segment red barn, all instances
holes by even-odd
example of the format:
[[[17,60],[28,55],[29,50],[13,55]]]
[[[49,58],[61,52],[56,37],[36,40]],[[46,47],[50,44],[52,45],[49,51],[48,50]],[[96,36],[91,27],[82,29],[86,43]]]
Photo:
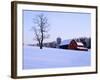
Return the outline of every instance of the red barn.
[[[82,50],[87,51],[88,49],[84,47],[84,44],[80,42],[78,42],[75,40],[67,40],[63,41],[60,45],[60,48],[67,49],[80,50]]]

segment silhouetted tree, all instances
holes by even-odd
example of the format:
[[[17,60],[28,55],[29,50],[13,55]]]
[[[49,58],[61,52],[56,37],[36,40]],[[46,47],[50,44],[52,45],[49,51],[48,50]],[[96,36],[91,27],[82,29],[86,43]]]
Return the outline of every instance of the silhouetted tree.
[[[40,14],[36,16],[33,20],[34,24],[33,28],[35,37],[35,40],[38,41],[38,42],[39,45],[41,50],[43,47],[43,43],[44,39],[48,38],[49,37],[48,30],[49,30],[48,27],[49,26],[47,17],[45,16],[43,15],[45,14]]]
[[[89,49],[91,48],[91,38],[83,37],[82,38],[78,38],[80,41],[81,42],[85,45],[83,46]]]

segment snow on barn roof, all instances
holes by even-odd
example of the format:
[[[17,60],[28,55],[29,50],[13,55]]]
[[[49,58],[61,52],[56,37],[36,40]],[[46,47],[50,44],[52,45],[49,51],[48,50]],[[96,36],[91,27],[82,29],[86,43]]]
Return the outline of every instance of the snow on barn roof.
[[[70,44],[71,40],[63,40],[60,45],[60,46],[68,44]]]
[[[83,46],[83,43],[79,42],[75,42],[78,44],[76,45]]]
[[[70,39],[68,40],[63,40],[60,45],[60,46],[65,45],[69,45],[72,40]],[[84,46],[82,42],[78,42],[75,40],[78,46]]]
[[[89,48],[81,47],[76,47],[79,49],[87,49]]]

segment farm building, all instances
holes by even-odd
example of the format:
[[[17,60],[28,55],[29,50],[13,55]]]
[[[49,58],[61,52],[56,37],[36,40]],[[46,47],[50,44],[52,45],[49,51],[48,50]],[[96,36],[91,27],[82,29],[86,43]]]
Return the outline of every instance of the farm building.
[[[61,42],[59,46],[59,48],[66,49],[68,49],[68,45],[69,45],[71,40],[65,40]]]
[[[83,46],[85,45],[81,42],[79,42],[73,39],[74,40],[66,40],[62,41],[59,47],[63,49],[68,49],[79,50],[83,50],[87,51],[88,49]]]

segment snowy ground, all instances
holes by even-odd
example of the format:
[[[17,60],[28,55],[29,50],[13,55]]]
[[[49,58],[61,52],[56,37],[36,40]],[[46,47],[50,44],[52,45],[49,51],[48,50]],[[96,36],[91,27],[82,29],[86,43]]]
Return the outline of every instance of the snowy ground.
[[[69,67],[89,66],[91,65],[90,58],[91,60],[91,52],[89,51],[83,51],[69,50],[59,49],[51,48],[47,48],[39,49],[39,47],[25,46],[23,48],[23,69],[34,69],[38,68],[36,69],[41,68],[54,68]]]

